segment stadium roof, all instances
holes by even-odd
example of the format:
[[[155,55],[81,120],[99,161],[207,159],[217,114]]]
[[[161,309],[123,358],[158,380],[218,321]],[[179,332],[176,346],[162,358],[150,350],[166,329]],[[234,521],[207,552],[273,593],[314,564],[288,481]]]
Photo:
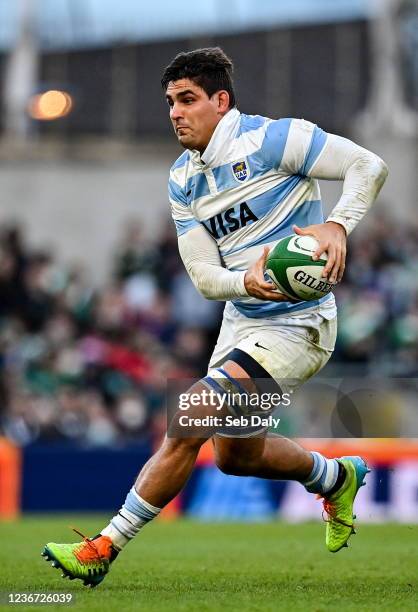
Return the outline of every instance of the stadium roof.
[[[137,42],[219,34],[274,27],[282,25],[330,22],[367,18],[375,1],[369,0],[261,0],[205,0],[199,3],[194,0],[155,0],[148,2],[137,0],[43,0],[0,0],[0,49],[7,49],[14,45],[18,31],[19,11],[21,6],[31,7],[33,14],[33,27],[43,48],[50,49],[102,46],[114,42]]]

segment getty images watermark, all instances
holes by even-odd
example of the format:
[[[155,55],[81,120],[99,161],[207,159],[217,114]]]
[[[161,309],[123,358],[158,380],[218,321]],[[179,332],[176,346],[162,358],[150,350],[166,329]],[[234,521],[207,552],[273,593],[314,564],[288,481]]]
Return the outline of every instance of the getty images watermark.
[[[210,437],[215,434],[245,437],[259,433],[300,438],[385,438],[418,437],[418,410],[416,406],[418,379],[362,378],[322,378],[316,377],[303,384],[295,379],[275,381],[271,379],[236,380],[216,379],[213,385],[194,379],[168,381],[167,410],[167,433],[169,437]]]
[[[218,377],[211,382],[194,380],[169,381],[168,387],[167,418],[168,437],[209,437],[215,434],[246,436],[259,432],[279,429],[281,418],[277,410],[291,406],[291,391],[282,389],[274,380],[232,380],[227,377]]]
[[[188,392],[179,394],[178,409],[188,414],[178,414],[178,423],[180,427],[228,427],[235,428],[258,427],[278,427],[281,419],[271,414],[280,406],[289,407],[291,400],[291,393],[244,391],[239,392],[226,390],[216,391],[211,388],[202,388],[201,391]],[[198,416],[199,411],[203,407],[212,409],[212,413]]]

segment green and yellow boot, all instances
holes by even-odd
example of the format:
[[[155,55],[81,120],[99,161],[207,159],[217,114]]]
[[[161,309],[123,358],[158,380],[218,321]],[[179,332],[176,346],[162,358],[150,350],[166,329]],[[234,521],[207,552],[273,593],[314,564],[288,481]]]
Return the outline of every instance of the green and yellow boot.
[[[333,494],[329,497],[324,496],[323,506],[327,516],[326,520],[326,546],[330,552],[337,552],[344,547],[348,547],[348,540],[352,534],[356,533],[353,521],[356,517],[353,511],[353,504],[360,487],[366,484],[364,480],[366,474],[370,472],[366,463],[360,456],[348,456],[339,458],[338,461],[344,466],[346,473],[345,479],[341,487]]]
[[[78,543],[69,544],[49,543],[45,546],[41,554],[47,561],[51,561],[52,566],[63,571],[62,576],[67,577],[71,580],[76,579],[82,580],[85,586],[96,587],[104,578],[109,570],[111,562],[117,554],[116,550],[112,547],[112,541],[106,536],[99,536],[93,539],[88,538],[74,529],[74,531],[83,537],[83,541]]]

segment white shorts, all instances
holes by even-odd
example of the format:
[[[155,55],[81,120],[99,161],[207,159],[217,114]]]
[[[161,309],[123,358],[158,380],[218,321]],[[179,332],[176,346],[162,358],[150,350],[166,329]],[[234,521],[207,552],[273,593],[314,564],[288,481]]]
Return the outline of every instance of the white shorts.
[[[264,368],[272,378],[278,381],[283,390],[293,392],[326,365],[334,349],[337,332],[337,318],[334,311],[312,310],[306,313],[297,312],[293,315],[272,317],[267,319],[248,318],[238,312],[229,302],[225,308],[220,334],[209,364],[209,374],[216,378],[216,368],[222,365],[231,351],[236,347],[248,354]]]

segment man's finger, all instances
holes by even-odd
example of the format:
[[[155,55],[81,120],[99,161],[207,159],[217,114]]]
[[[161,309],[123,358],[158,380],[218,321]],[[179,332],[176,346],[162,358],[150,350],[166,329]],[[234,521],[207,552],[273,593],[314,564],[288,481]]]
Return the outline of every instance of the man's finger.
[[[328,257],[327,262],[324,268],[322,273],[322,277],[327,278],[329,277],[329,274],[333,267],[335,262],[335,255],[336,257],[335,247],[331,244],[328,248]]]
[[[267,281],[259,281],[258,284],[258,286],[262,289],[269,291],[274,291],[276,287],[274,284],[274,283]]]
[[[295,225],[293,225],[292,228],[295,233],[299,235],[310,235],[309,228],[310,227],[304,228],[300,228],[299,226]]]
[[[340,268],[341,262],[341,249],[338,245],[335,250],[335,261],[333,267],[329,276],[330,282],[335,283],[338,277],[338,273]]]
[[[266,263],[270,250],[270,248],[266,246],[263,249],[263,270],[265,269]]]
[[[345,269],[346,253],[346,249],[344,248],[343,247],[341,255],[341,259],[339,271],[338,273],[337,282],[341,282]]]
[[[276,288],[273,290],[268,290],[264,289],[259,291],[259,297],[261,297],[261,299],[265,299],[275,301],[284,301],[297,302],[301,300],[296,300],[289,297],[282,293]]]
[[[312,257],[313,260],[316,261],[320,258],[322,254],[327,252],[327,250],[329,247],[329,243],[327,242],[320,242]]]
[[[266,264],[266,262],[269,252],[269,247],[264,247],[263,250],[263,252],[259,259],[257,261],[257,268],[263,272]]]
[[[261,291],[260,290],[260,295],[261,299],[272,301],[280,302],[285,301],[292,301],[286,296],[276,291],[272,291],[265,290]]]
[[[341,282],[342,279],[344,274],[345,268],[345,262],[343,262],[340,266],[340,268],[338,274],[337,281],[338,283]]]

